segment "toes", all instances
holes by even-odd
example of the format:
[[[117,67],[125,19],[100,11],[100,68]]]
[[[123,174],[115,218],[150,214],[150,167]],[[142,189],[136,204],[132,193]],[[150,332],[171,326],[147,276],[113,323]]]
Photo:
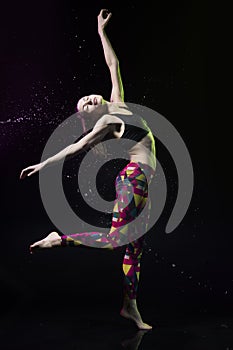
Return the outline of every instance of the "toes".
[[[152,329],[152,326],[149,325],[143,322],[136,322],[137,325],[140,330],[148,330]]]
[[[143,330],[148,330],[152,329],[152,326],[150,326],[147,324],[143,324],[140,328]]]
[[[29,250],[30,248],[30,253],[32,254],[35,249],[40,248],[40,246],[42,243],[42,241],[37,241],[39,242],[36,242],[32,244],[31,243]]]

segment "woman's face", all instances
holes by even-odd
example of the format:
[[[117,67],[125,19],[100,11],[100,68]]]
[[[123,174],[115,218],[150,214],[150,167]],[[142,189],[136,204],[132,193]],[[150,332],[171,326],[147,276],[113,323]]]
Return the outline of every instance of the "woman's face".
[[[103,97],[100,95],[95,95],[94,94],[87,96],[83,97],[78,101],[77,106],[77,110],[79,111],[83,111],[90,112],[94,110],[97,107],[103,104],[104,102]]]

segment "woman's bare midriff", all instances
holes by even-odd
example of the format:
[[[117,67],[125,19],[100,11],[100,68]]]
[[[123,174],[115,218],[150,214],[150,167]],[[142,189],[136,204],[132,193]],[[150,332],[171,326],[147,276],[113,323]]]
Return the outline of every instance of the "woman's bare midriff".
[[[130,161],[138,163],[139,162],[150,166],[151,168],[155,170],[156,166],[156,161],[154,145],[154,141],[151,141],[150,136],[146,136],[139,142],[134,145],[129,151]]]
[[[130,161],[138,163],[139,162],[148,165],[155,170],[156,166],[155,147],[154,138],[151,132],[145,136],[141,141],[136,143],[128,152],[129,153]],[[115,106],[114,110],[103,118],[103,123],[120,124],[120,128],[113,130],[114,137],[119,138],[124,134],[125,129],[125,125],[124,121],[119,116],[123,113],[122,109],[120,110]],[[132,115],[132,114],[129,110],[125,110],[123,114]],[[117,115],[118,113],[119,117]]]

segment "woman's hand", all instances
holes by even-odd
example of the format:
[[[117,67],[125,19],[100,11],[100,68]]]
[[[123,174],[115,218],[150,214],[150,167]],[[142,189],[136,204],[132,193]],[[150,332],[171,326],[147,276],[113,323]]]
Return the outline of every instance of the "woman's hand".
[[[113,14],[107,11],[109,10],[103,9],[102,9],[99,14],[97,18],[98,18],[98,31],[99,33],[103,32],[104,29],[112,15]]]
[[[44,163],[38,163],[40,164],[33,165],[26,168],[22,170],[20,175],[20,179],[24,179],[25,177],[30,176],[35,173],[41,170],[45,165]]]

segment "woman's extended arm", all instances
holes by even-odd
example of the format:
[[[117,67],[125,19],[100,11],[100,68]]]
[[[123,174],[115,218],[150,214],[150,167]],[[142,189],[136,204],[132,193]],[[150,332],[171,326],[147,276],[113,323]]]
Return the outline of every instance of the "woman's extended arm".
[[[68,156],[72,156],[80,153],[98,144],[109,131],[112,131],[113,127],[111,124],[106,124],[104,117],[102,117],[95,125],[92,131],[89,133],[76,143],[70,145],[65,148],[53,156],[38,164],[30,166],[22,170],[20,176],[20,180],[35,173],[43,169],[43,168],[61,161]]]
[[[112,102],[123,102],[124,100],[124,93],[122,81],[120,71],[119,63],[118,59],[116,55],[106,34],[104,29],[108,22],[112,14],[108,13],[107,17],[103,18],[104,11],[107,11],[105,10],[101,10],[99,15],[98,16],[98,31],[102,44],[104,52],[105,59],[110,71],[112,83],[112,90],[110,100]]]

